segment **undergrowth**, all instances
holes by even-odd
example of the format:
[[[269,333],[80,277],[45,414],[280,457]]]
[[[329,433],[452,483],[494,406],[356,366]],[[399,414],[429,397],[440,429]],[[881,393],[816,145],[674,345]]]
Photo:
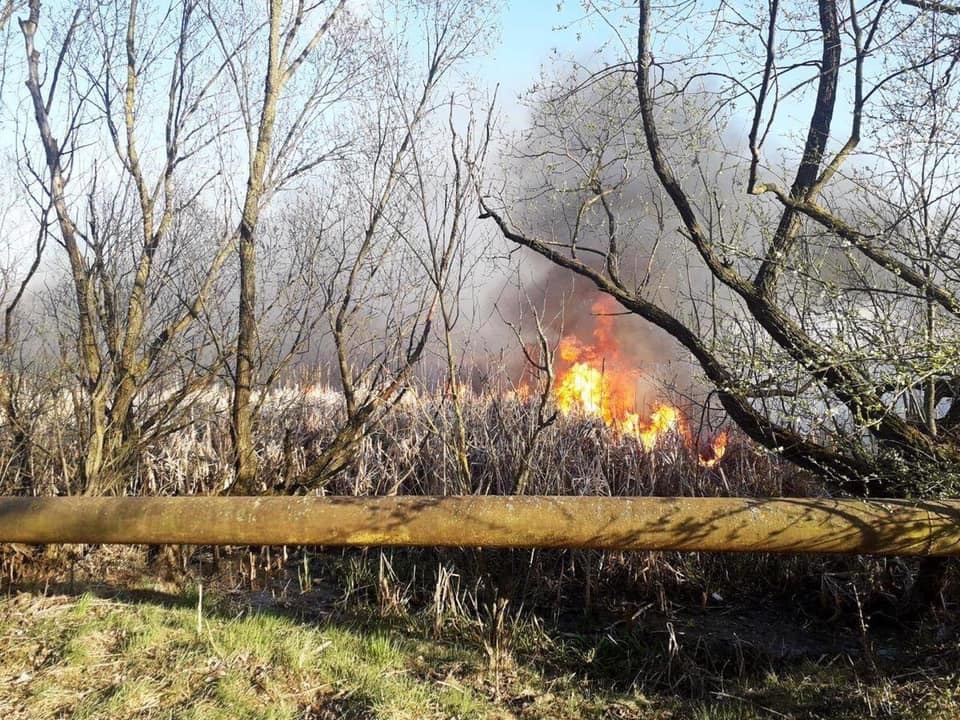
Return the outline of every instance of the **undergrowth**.
[[[193,568],[176,583],[159,582],[140,549],[90,551],[78,558],[74,583],[9,587],[0,602],[0,711],[8,718],[287,718],[301,720],[344,718],[615,718],[630,719],[703,718],[953,718],[960,709],[960,680],[956,671],[960,644],[937,623],[925,623],[907,633],[877,626],[860,635],[852,624],[740,601],[701,606],[672,603],[665,610],[650,603],[548,617],[498,596],[486,601],[473,591],[418,603],[384,604],[373,587],[329,584],[346,566],[319,554],[307,562],[328,565],[326,572],[301,585],[263,567],[257,587],[239,583],[230,563],[243,564],[241,556],[222,557],[216,573]],[[288,570],[300,559],[290,555]]]
[[[955,580],[952,568],[941,601],[926,618],[905,621],[904,603],[916,575],[916,562],[904,559],[568,550],[209,548],[4,547],[0,553],[0,710],[6,717],[457,718],[761,718],[957,717],[957,649],[953,625]],[[539,435],[523,492],[543,495],[811,496],[822,486],[734,435],[724,458],[714,469],[699,466],[694,443],[675,433],[649,452],[593,420],[563,416]],[[470,476],[457,463],[453,421],[442,397],[414,395],[367,434],[356,464],[322,489],[330,495],[512,493],[533,415],[528,404],[497,391],[472,397],[465,407]],[[230,481],[226,394],[211,391],[189,405],[191,420],[139,454],[126,491],[132,494],[216,494]],[[320,389],[285,388],[264,398],[259,419],[260,488],[265,493],[299,472],[332,434],[342,410],[336,395]],[[78,456],[68,421],[58,425],[61,409],[40,399],[29,463],[34,494],[70,494]],[[0,444],[0,493],[19,492],[12,458]]]

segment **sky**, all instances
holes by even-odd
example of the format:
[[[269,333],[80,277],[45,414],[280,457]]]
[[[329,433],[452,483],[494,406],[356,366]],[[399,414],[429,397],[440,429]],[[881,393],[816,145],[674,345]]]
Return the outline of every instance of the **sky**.
[[[543,70],[549,71],[566,62],[571,57],[586,58],[604,45],[611,37],[610,28],[586,12],[580,2],[557,2],[553,0],[507,0],[501,13],[500,39],[488,55],[477,64],[479,74],[488,78],[492,85],[499,85],[499,103],[503,111],[503,121],[514,128],[522,126],[525,114],[519,110],[517,98],[530,88]]]
[[[595,51],[609,38],[609,29],[589,17],[580,1],[532,0],[505,0],[499,14],[500,22],[499,32],[494,31],[489,51],[485,51],[470,70],[485,81],[489,95],[498,85],[498,106],[501,130],[511,132],[524,127],[526,113],[517,100],[536,80],[542,68],[555,68],[560,60],[574,55],[583,57]],[[11,122],[0,123],[0,148],[11,154],[15,151],[22,128]],[[18,29],[12,24],[7,30],[11,37],[12,60],[18,60],[22,47]],[[26,101],[23,87],[7,88],[5,101],[16,106]],[[18,225],[17,218],[8,217],[5,224],[9,233],[11,225]],[[14,185],[19,180],[11,177],[1,184]],[[32,229],[29,237],[22,240],[26,244],[32,243]]]
[[[513,95],[523,91],[538,74],[541,66],[550,64],[551,55],[558,50],[565,52],[570,50],[571,41],[576,41],[577,33],[583,31],[585,23],[579,21],[584,15],[578,4],[560,4],[546,0],[510,0],[502,12],[499,44],[483,64],[488,66],[492,77],[496,77],[508,94]],[[600,37],[581,38],[582,45],[602,42]]]

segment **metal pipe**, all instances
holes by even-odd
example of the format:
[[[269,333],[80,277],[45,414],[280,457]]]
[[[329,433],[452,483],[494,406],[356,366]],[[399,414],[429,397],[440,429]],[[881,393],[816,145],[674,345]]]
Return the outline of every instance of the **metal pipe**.
[[[400,497],[140,497],[104,498],[82,497],[46,498],[0,497],[0,542],[35,543],[384,546],[554,547],[630,550],[741,551],[781,553],[844,553],[947,556],[960,554],[960,501],[907,501],[897,500],[603,497],[406,496]]]

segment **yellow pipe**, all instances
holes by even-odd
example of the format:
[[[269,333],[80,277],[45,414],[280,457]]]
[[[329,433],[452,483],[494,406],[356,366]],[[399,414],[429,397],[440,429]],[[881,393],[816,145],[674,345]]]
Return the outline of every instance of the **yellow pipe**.
[[[783,553],[851,553],[897,555],[960,555],[960,501],[905,501],[899,500],[603,497],[405,496],[399,497],[207,497],[40,498],[0,497],[0,542],[37,543],[71,543],[380,546],[555,547],[631,550],[739,551]]]

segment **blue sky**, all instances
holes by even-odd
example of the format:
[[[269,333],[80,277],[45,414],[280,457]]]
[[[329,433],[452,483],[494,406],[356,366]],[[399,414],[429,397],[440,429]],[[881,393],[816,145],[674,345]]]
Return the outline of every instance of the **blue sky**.
[[[548,0],[507,0],[501,15],[500,41],[479,64],[480,72],[488,77],[491,85],[500,84],[500,106],[506,110],[515,107],[515,97],[529,88],[539,76],[542,67],[548,67],[557,61],[554,49],[562,60],[571,56],[583,58],[595,52],[612,37],[611,29],[593,17],[587,17],[581,2],[559,2]]]
[[[629,3],[612,11],[619,3],[593,0],[588,5],[604,5],[604,16],[594,9],[585,8],[583,0],[506,0],[501,11],[500,41],[474,66],[479,76],[485,78],[490,88],[499,83],[498,105],[502,129],[508,131],[522,128],[527,114],[517,103],[517,96],[528,90],[537,79],[542,68],[563,70],[571,57],[591,67],[599,67],[603,63],[594,55],[604,47],[609,49],[601,56],[608,60],[634,56],[636,41],[636,8]],[[812,98],[809,92],[782,100],[766,150],[774,157],[782,151],[789,153],[798,147],[798,133],[804,133],[809,120]],[[682,15],[686,21],[652,29],[655,52],[682,55],[691,46],[696,46],[713,21],[707,5]],[[842,143],[849,128],[849,120],[842,100],[837,109],[833,130]],[[751,118],[749,104],[742,101],[738,110],[739,120],[734,126],[748,126]],[[738,72],[740,65],[725,66],[723,60],[715,58],[711,63],[718,71]],[[747,4],[735,1],[733,5],[749,16],[753,12]],[[848,92],[849,73],[845,73],[840,81]],[[808,54],[819,55],[816,46]],[[691,72],[689,67],[680,72]]]

